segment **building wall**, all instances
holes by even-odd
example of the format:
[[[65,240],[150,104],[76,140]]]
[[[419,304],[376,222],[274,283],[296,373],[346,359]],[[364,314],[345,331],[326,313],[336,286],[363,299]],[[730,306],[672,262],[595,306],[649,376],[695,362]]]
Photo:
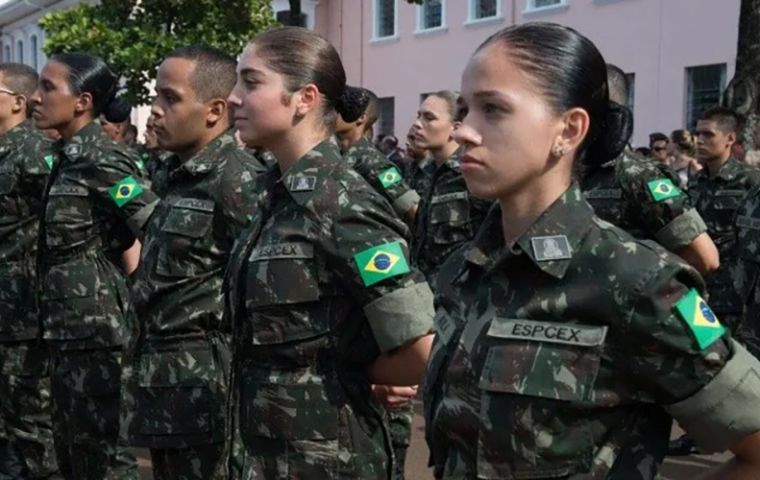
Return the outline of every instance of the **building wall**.
[[[491,34],[508,25],[533,21],[551,21],[571,26],[594,41],[608,61],[635,75],[635,118],[634,145],[645,145],[650,132],[661,130],[667,132],[686,125],[686,67],[725,63],[727,81],[734,73],[740,0],[565,0],[563,6],[533,12],[527,8],[529,0],[501,0],[500,13],[497,19],[484,22],[468,22],[468,0],[444,0],[446,23],[444,27],[433,32],[416,32],[418,7],[401,0],[397,0],[397,35],[389,39],[373,40],[374,0],[320,0],[315,28],[334,43],[342,55],[350,83],[371,89],[381,97],[395,97],[395,135],[402,136],[413,121],[421,94],[441,89],[459,89],[461,73],[469,57],[479,44]]]

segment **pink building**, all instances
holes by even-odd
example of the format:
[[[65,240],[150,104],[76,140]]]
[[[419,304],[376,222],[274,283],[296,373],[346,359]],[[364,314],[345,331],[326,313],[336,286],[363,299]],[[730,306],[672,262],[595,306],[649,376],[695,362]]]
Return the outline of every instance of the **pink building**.
[[[646,145],[649,132],[671,130],[693,125],[694,118],[703,108],[715,104],[734,72],[740,0],[425,0],[425,6],[410,5],[404,0],[303,0],[307,24],[331,40],[343,57],[350,83],[371,89],[382,98],[380,131],[403,137],[414,119],[421,97],[432,91],[458,88],[462,70],[472,52],[487,36],[508,25],[533,21],[551,21],[574,27],[593,40],[609,62],[616,64],[628,73],[633,85],[630,101],[635,113],[634,146]],[[275,0],[275,9],[287,9],[287,2]]]

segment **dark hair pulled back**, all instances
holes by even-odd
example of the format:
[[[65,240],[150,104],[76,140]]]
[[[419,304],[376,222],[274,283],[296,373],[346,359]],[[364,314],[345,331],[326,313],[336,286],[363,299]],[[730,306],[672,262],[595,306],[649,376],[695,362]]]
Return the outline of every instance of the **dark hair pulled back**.
[[[256,54],[264,60],[267,66],[284,77],[287,90],[292,93],[311,83],[317,87],[323,98],[322,113],[324,124],[331,133],[335,129],[336,113],[349,113],[343,96],[346,85],[345,71],[337,51],[326,39],[312,31],[301,27],[282,27],[264,32],[258,35],[250,42],[256,50]]]
[[[349,123],[358,120],[367,109],[370,102],[370,95],[368,90],[358,87],[346,86],[343,93],[336,106],[339,107],[339,112],[344,121]]]
[[[633,128],[632,115],[629,109],[610,101],[605,60],[594,44],[587,38],[571,28],[553,23],[535,22],[508,27],[492,35],[479,47],[478,51],[495,44],[505,46],[511,60],[535,81],[547,102],[558,114],[573,108],[582,108],[589,114],[590,122],[588,133],[579,150],[577,158],[584,164],[589,166],[600,165],[618,156],[628,144]]]
[[[88,93],[92,96],[93,104],[93,116],[96,117],[110,109],[114,103],[121,101],[116,98],[117,78],[104,61],[99,57],[84,53],[65,53],[55,55],[50,59],[68,67],[68,83],[74,94],[79,95],[83,93]]]

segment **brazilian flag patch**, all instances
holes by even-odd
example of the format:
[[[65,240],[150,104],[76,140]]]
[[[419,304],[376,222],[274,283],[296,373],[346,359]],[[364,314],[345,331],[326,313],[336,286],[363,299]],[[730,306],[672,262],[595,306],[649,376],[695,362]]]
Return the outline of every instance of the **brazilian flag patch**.
[[[379,174],[379,179],[383,187],[387,188],[398,183],[403,179],[398,169],[394,166],[384,171]]]
[[[680,196],[682,192],[673,183],[670,179],[663,178],[651,181],[647,184],[650,192],[656,202],[660,202],[672,198]]]
[[[373,247],[353,255],[362,280],[365,286],[370,286],[388,278],[407,273],[410,271],[408,264],[401,246],[399,242],[395,242]]]
[[[52,170],[54,162],[54,156],[52,155],[47,155],[44,157],[44,161],[48,168],[48,169]]]
[[[128,203],[139,196],[143,193],[143,189],[131,175],[124,178],[115,185],[109,190],[109,194],[117,206],[121,207]]]
[[[700,296],[695,289],[691,289],[688,293],[681,298],[675,305],[676,310],[689,328],[697,341],[700,350],[704,350],[725,334],[725,327],[721,324],[713,312],[707,304]]]

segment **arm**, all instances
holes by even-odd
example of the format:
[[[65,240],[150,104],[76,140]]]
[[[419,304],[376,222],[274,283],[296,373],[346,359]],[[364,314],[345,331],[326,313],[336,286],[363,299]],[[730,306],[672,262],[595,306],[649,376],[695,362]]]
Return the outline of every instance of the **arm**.
[[[735,453],[736,457],[716,468],[699,477],[699,480],[756,480],[760,479],[760,431],[748,436],[741,440],[730,449]]]
[[[432,346],[433,335],[427,335],[417,338],[392,351],[381,355],[370,365],[368,374],[370,379],[373,383],[386,385],[411,386],[419,384],[424,375],[428,357]]]
[[[122,260],[124,267],[125,272],[130,275],[136,270],[139,264],[141,248],[141,244],[139,240],[136,239],[131,247],[123,252],[122,253]]]
[[[703,275],[715,271],[719,268],[720,264],[719,254],[717,248],[711,238],[707,233],[701,233],[688,245],[679,249],[674,252]]]

